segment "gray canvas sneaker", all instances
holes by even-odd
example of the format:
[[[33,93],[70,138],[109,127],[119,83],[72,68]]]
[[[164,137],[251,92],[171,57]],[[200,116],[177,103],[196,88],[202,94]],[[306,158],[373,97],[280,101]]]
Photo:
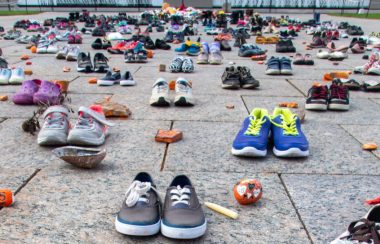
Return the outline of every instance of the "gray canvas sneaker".
[[[43,115],[44,119],[44,123],[38,135],[37,143],[42,146],[50,146],[67,145],[67,137],[70,127],[70,123],[68,119],[69,113],[68,109],[62,106],[52,106],[47,109]]]
[[[202,207],[198,200],[195,190],[193,187],[189,178],[184,175],[180,175],[175,177],[167,190],[162,216],[161,229],[161,233],[166,237],[178,239],[195,239],[205,234],[207,228],[207,224]]]
[[[99,146],[104,144],[108,126],[113,126],[114,124],[107,121],[102,110],[102,107],[98,105],[93,105],[89,108],[85,107],[80,107],[78,111],[79,115],[78,119],[73,129],[69,133],[67,141],[71,145],[84,146]]]
[[[125,199],[115,221],[115,227],[117,231],[125,235],[140,236],[148,236],[157,234],[160,229],[160,200],[151,176],[148,173],[142,172],[137,175],[125,194]]]

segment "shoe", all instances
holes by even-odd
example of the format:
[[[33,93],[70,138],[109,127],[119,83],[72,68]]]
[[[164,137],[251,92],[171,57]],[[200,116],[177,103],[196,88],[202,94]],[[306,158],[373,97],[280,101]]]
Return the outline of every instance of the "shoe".
[[[161,232],[164,236],[175,239],[195,239],[205,234],[207,227],[207,223],[201,204],[200,204],[194,188],[189,178],[184,175],[178,175],[173,180],[167,190],[164,204],[162,212]]]
[[[197,59],[197,63],[200,64],[208,64],[209,56],[209,47],[207,42],[202,42],[201,45],[202,45],[200,54],[198,55]]]
[[[309,155],[309,147],[308,142],[304,134],[301,129],[301,123],[299,117],[286,108],[276,108],[271,118],[272,126],[271,130],[274,142],[273,152],[276,156],[281,157],[305,157]]]
[[[316,58],[323,59],[327,59],[329,58],[331,53],[328,51],[319,50],[319,51],[316,56],[318,57]]]
[[[58,52],[58,48],[56,44],[54,42],[50,42],[46,50],[46,53],[51,54],[56,54]]]
[[[270,135],[271,124],[267,109],[254,108],[251,113],[244,121],[240,130],[236,136],[233,142],[231,153],[236,156],[259,157],[263,157],[267,155],[267,148],[269,133]]]
[[[283,57],[279,60],[280,62],[281,72],[280,70],[281,75],[292,75],[293,71],[292,70],[291,63],[290,59],[286,58],[287,57]]]
[[[175,51],[176,52],[179,54],[185,54],[187,52],[188,48],[189,47],[185,44],[187,43],[183,43],[180,47],[176,48]]]
[[[38,145],[43,146],[61,146],[67,144],[67,138],[70,127],[70,123],[68,118],[69,114],[68,109],[62,106],[51,106],[43,113],[44,123],[38,135],[37,141]]]
[[[10,70],[12,71],[12,73],[9,79],[9,84],[15,85],[22,84],[25,79],[25,76],[23,68],[19,68],[21,67],[14,69]]]
[[[79,52],[80,54],[80,49],[77,45],[77,47],[70,47],[68,50],[68,52],[66,56],[66,60],[69,61],[76,61],[78,60]]]
[[[198,56],[200,53],[200,48],[201,46],[199,42],[195,42],[188,46],[188,50],[187,48],[186,54],[189,56]]]
[[[230,45],[228,40],[223,39],[223,40],[220,41],[221,51],[231,51],[232,49]]]
[[[276,57],[271,57],[267,62],[267,68],[265,72],[268,75],[277,75],[281,74],[281,66],[280,59]]]
[[[74,127],[70,131],[67,140],[69,145],[86,146],[100,146],[105,143],[105,139],[107,132],[108,126],[114,126],[114,124],[107,121],[105,117],[101,106],[97,105],[93,105],[88,108],[86,107],[80,107],[78,111],[79,116],[77,121]]]
[[[114,72],[114,73],[111,71],[107,71],[106,75],[102,78],[98,79],[97,82],[98,86],[111,86],[115,84],[115,83],[119,83],[121,79],[121,75],[120,72]]]
[[[218,42],[212,42],[209,49],[210,50],[209,61],[209,63],[214,65],[218,65],[222,64],[223,57],[222,56],[220,48],[220,43]]]
[[[252,77],[251,73],[249,68],[244,66],[242,67],[238,66],[237,69],[240,75],[240,86],[245,89],[253,89],[259,87],[259,81]]]
[[[91,60],[90,54],[89,52],[87,56],[84,52],[80,52],[77,59],[77,71],[80,72],[92,72],[93,70],[93,66]]]
[[[349,91],[347,87],[343,85],[341,81],[339,79],[335,79],[330,86],[328,104],[328,108],[331,110],[340,110],[345,111],[349,110]]]
[[[156,39],[155,43],[155,47],[158,49],[166,50],[170,50],[171,48],[171,46],[169,45],[164,41],[160,39]]]
[[[42,80],[40,84],[39,90],[35,93],[34,94],[33,99],[33,103],[36,104],[48,105],[50,106],[55,105],[59,105],[61,102],[61,87],[57,84],[47,81]]]
[[[47,53],[47,49],[49,45],[49,42],[47,41],[42,41],[44,42],[40,42],[37,47],[36,53],[41,54]]]
[[[56,59],[66,59],[66,57],[69,51],[69,47],[68,46],[64,46],[60,48],[59,48],[58,52],[56,54]]]
[[[155,44],[152,39],[149,37],[149,36],[145,38],[144,47],[148,50],[155,50],[156,48]]]
[[[103,73],[107,72],[110,68],[108,64],[108,60],[109,61],[107,57],[105,57],[103,53],[96,53],[94,56],[94,67],[93,67],[95,72]]]
[[[99,50],[103,48],[103,46],[101,38],[96,38],[95,40],[91,45],[92,48],[96,50]]]
[[[39,80],[27,80],[25,81],[24,81],[21,87],[18,92],[17,91],[15,95],[13,95],[12,99],[15,104],[22,105],[32,105],[34,104],[33,101],[34,94],[39,90],[41,83],[41,81]]]
[[[0,85],[5,85],[9,84],[9,79],[10,79],[12,74],[12,70],[11,69],[3,68],[2,70],[1,68],[0,75]]]
[[[234,48],[235,47],[240,47],[245,44],[247,43],[245,38],[239,33],[238,33],[235,38]]]
[[[327,86],[319,85],[314,85],[308,90],[308,95],[306,100],[305,109],[310,110],[319,110],[323,111],[327,110],[328,98],[328,90]]]
[[[127,71],[121,76],[120,83],[120,85],[123,86],[133,86],[137,83],[136,82],[133,78],[131,72]]]
[[[186,73],[190,73],[194,71],[194,65],[192,59],[188,58],[184,58],[182,65],[182,69],[181,67],[182,72]]]
[[[276,45],[276,52],[283,53],[296,52],[296,50],[291,40],[289,39],[281,39]]]
[[[368,69],[367,73],[371,75],[380,75],[380,61],[377,61],[373,63],[372,66]]]
[[[359,220],[353,222],[349,225],[348,230],[343,233],[334,240],[329,244],[348,244],[371,243],[376,244],[380,242],[380,204],[377,204],[370,209],[364,217]]]
[[[184,57],[180,56],[175,57],[172,61],[172,62],[169,67],[169,70],[174,73],[177,73],[182,71],[182,67],[184,59]]]
[[[249,44],[245,44],[240,47],[238,54],[241,57],[250,57],[254,55],[261,55],[265,54],[265,51],[258,47],[259,46]]]
[[[175,89],[176,95],[174,100],[174,104],[177,106],[193,106],[194,104],[194,99],[192,93],[192,84],[185,79],[186,78],[179,78],[177,79]]]
[[[221,78],[222,80],[222,88],[227,89],[239,89],[241,85],[240,84],[240,72],[233,66],[229,66],[231,67],[226,67],[224,72]]]
[[[304,59],[304,65],[314,65],[314,60],[313,60],[311,55],[309,54],[305,54]]]
[[[156,81],[153,85],[152,94],[150,100],[150,105],[153,106],[170,106],[169,91],[169,86],[166,80],[162,78],[160,78],[156,80]]]
[[[127,190],[125,195],[125,199],[120,210],[117,215],[115,222],[115,227],[118,232],[126,235],[137,236],[149,236],[157,234],[160,230],[161,223],[160,216],[160,212],[161,206],[159,194],[156,189],[156,186],[148,173],[142,172],[137,174],[132,183]]]
[[[338,51],[337,51],[330,53],[330,54],[328,58],[328,60],[333,61],[341,61],[348,57],[347,53],[342,52]]]
[[[366,74],[371,67],[377,62],[379,61],[379,55],[376,51],[375,53],[372,53],[368,59],[368,61],[365,65],[361,66],[358,66],[354,68],[354,73],[359,73]]]

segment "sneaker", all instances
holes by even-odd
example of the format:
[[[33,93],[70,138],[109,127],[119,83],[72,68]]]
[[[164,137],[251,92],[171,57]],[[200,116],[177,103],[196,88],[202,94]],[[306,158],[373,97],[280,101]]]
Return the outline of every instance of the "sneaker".
[[[67,54],[66,59],[68,61],[77,61],[78,59],[79,54],[80,52],[80,48],[78,47],[70,47]]]
[[[328,98],[328,90],[327,86],[319,85],[314,85],[308,90],[308,95],[306,100],[305,109],[312,110],[323,110],[321,111],[327,110]]]
[[[9,79],[9,84],[17,85],[18,84],[22,84],[22,83],[25,79],[24,71],[23,68],[19,68],[21,67],[14,69],[12,69],[12,73]]]
[[[164,41],[160,39],[156,39],[155,43],[155,47],[158,49],[166,50],[170,50],[171,46],[169,45]]]
[[[64,46],[60,48],[59,49],[56,55],[57,60],[58,59],[66,59],[67,55],[69,51],[69,47],[68,46]]]
[[[114,72],[114,73],[111,71],[107,71],[106,75],[102,78],[98,79],[97,82],[98,86],[111,86],[115,84],[116,83],[120,82],[121,78],[121,76],[120,72]]]
[[[376,63],[375,61],[369,69],[368,69],[367,73],[373,75],[380,75],[380,63],[378,60]]]
[[[267,64],[267,68],[265,73],[268,75],[277,75],[281,74],[281,66],[280,59],[276,57],[272,57],[268,60]]]
[[[280,61],[281,69],[280,73],[282,74],[280,75],[292,75],[292,73],[293,73],[290,59],[286,58],[287,57],[283,57],[278,61]]]
[[[155,43],[154,43],[152,39],[148,36],[148,37],[145,38],[144,47],[148,50],[152,50],[156,49]]]
[[[47,49],[49,45],[49,42],[47,41],[42,41],[44,42],[40,42],[37,47],[36,53],[40,54],[47,53]]]
[[[210,48],[209,63],[211,64],[218,65],[222,64],[222,59],[223,59],[220,48],[220,43],[218,42],[213,42],[212,44],[211,42]]]
[[[68,118],[69,114],[68,109],[62,106],[51,106],[43,113],[44,123],[38,135],[37,142],[40,146],[59,146],[67,144],[67,138],[70,127],[70,123]]]
[[[193,106],[194,104],[194,99],[192,93],[192,84],[185,79],[186,78],[179,78],[177,79],[175,89],[176,95],[174,100],[174,104],[177,106]]]
[[[272,132],[274,143],[273,153],[279,157],[305,157],[309,155],[309,149],[308,142],[304,134],[301,129],[301,123],[299,117],[286,108],[276,108],[271,118],[272,126],[271,132]]]
[[[150,105],[153,106],[170,106],[169,91],[169,86],[166,80],[162,78],[159,78],[153,85],[152,94],[150,100]]]
[[[185,54],[187,52],[188,48],[188,47],[184,42],[180,47],[176,48],[175,51],[176,52],[179,54]]]
[[[249,44],[245,44],[240,47],[238,54],[241,57],[250,57],[254,55],[261,55],[265,54],[265,51],[258,47],[259,46]]]
[[[242,88],[249,89],[253,89],[259,87],[259,81],[252,77],[250,70],[248,67],[242,66],[244,67],[237,67],[237,71],[239,72],[240,76],[240,85]]]
[[[174,73],[180,72],[182,71],[182,67],[184,59],[184,57],[180,56],[175,57],[172,61],[172,62],[169,67],[169,70]]]
[[[162,214],[161,229],[162,236],[163,235],[170,238],[179,239],[192,239],[197,238],[205,234],[207,227],[207,223],[201,204],[200,204],[194,188],[189,178],[184,175],[179,175],[174,178],[167,190]]]
[[[227,89],[236,89],[240,88],[240,72],[233,66],[229,67],[226,67],[226,68],[221,78],[222,80],[222,88]]]
[[[267,152],[268,137],[269,137],[271,126],[270,118],[266,109],[254,108],[251,113],[244,121],[240,130],[234,139],[231,151],[233,155],[238,156],[261,157],[266,156]]]
[[[93,70],[93,66],[91,60],[90,54],[89,52],[87,56],[84,52],[82,52],[78,55],[77,64],[77,71],[80,72],[92,72]]]
[[[341,81],[339,80],[334,80],[330,86],[328,104],[328,108],[331,110],[340,110],[345,111],[349,110],[349,91],[347,87],[343,85]]]
[[[91,45],[92,48],[96,50],[99,50],[103,48],[103,44],[101,38],[96,38],[95,40]]]
[[[198,55],[197,62],[199,64],[208,64],[209,56],[209,47],[207,42],[202,42],[201,45],[202,45],[200,54]]]
[[[85,107],[80,107],[78,111],[79,116],[77,121],[74,127],[70,130],[67,141],[70,145],[85,146],[99,146],[105,144],[105,139],[107,132],[108,127],[115,125],[106,120],[101,106],[97,105],[93,105],[89,108]]]
[[[377,244],[380,240],[380,204],[376,204],[378,205],[373,206],[362,219],[353,222],[349,225],[348,230],[343,233],[333,241],[329,244],[349,244],[370,243]]]
[[[184,58],[181,69],[182,71],[182,72],[186,73],[190,73],[194,71],[194,65],[192,59],[188,58]]]
[[[188,48],[186,52],[187,55],[190,56],[198,56],[200,54],[200,50],[201,46],[199,42],[194,42],[196,43],[191,44]]]
[[[96,53],[94,56],[94,70],[95,72],[104,73],[108,71],[109,69],[108,61],[109,61],[107,57],[103,56],[105,55],[101,53]]]
[[[3,68],[5,69],[1,69],[0,74],[0,85],[5,85],[9,84],[9,79],[10,79],[12,75],[12,71],[11,69]]]
[[[121,76],[120,85],[123,86],[132,86],[136,84],[136,82],[133,78],[131,72],[127,71]]]
[[[56,54],[58,52],[58,48],[56,44],[54,42],[50,42],[48,46],[47,45],[46,53],[51,54]]]
[[[160,209],[161,207],[160,198],[155,185],[151,177],[148,173],[142,172],[136,176],[126,192],[124,201],[115,221],[115,227],[118,232],[126,235],[137,236],[148,236],[157,234],[160,230],[161,221],[160,218]]]

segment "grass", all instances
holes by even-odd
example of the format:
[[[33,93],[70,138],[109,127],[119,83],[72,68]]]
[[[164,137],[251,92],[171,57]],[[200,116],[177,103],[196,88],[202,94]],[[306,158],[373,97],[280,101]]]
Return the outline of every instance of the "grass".
[[[32,15],[41,13],[43,12],[31,10],[30,11],[28,10],[29,11],[23,10],[16,10],[12,11],[2,10],[0,12],[0,16],[8,16],[25,15]]]
[[[347,13],[342,13],[344,14],[338,13],[333,13],[335,14],[331,14],[329,15],[336,16],[346,17],[359,18],[367,18],[367,14],[363,14]],[[380,13],[369,13],[368,15],[368,19],[380,19]]]

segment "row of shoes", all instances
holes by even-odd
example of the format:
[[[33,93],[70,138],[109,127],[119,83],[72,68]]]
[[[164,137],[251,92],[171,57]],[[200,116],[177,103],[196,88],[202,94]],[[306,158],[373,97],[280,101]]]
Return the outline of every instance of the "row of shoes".
[[[44,122],[37,138],[38,145],[43,146],[58,146],[70,144],[70,145],[83,146],[100,146],[104,144],[107,133],[108,127],[115,125],[107,120],[100,105],[93,105],[88,108],[86,107],[80,107],[78,111],[78,119],[74,126],[71,126],[69,118],[69,111],[66,107],[57,105],[59,106],[51,106],[43,113]]]
[[[166,191],[164,203],[161,202],[158,190],[151,176],[145,172],[139,172],[136,176],[131,184],[126,191],[125,198],[115,220],[115,227],[118,232],[126,235],[135,236],[150,236],[155,235],[160,232],[164,236],[175,239],[193,239],[198,238],[205,234],[207,227],[207,221],[193,185],[188,177],[184,175],[179,175],[174,178]]]
[[[23,82],[20,88],[12,98],[13,102],[19,105],[31,105],[35,104],[54,105],[60,104],[62,99],[61,92],[61,87],[59,84],[48,81],[35,79],[33,80],[27,80]]]
[[[293,72],[290,59],[286,57],[278,58],[280,57],[271,57],[267,62],[267,68],[265,72],[268,75],[291,75],[294,73]]]
[[[169,67],[170,72],[175,73],[182,72],[186,73],[190,73],[194,71],[194,65],[192,59],[183,57],[184,56],[176,56],[172,61]]]
[[[191,106],[195,105],[195,101],[192,92],[192,83],[184,78],[181,77],[176,80],[175,85],[175,92],[174,105],[179,106]],[[156,106],[163,107],[170,106],[171,102],[169,95],[170,88],[169,87],[169,83],[163,78],[158,78],[153,85],[152,94],[150,100],[150,106]]]
[[[63,46],[62,48],[61,46],[56,54],[56,59],[64,59],[68,61],[77,61],[79,54],[81,51],[79,46]]]
[[[77,57],[77,71],[80,72],[87,72],[85,73],[96,72],[103,73],[107,72],[110,68],[108,64],[108,59],[104,54],[100,53],[96,53],[94,56],[93,63],[91,59],[90,53],[87,54],[83,52],[80,52]]]
[[[376,92],[380,91],[380,81],[376,80],[365,80],[362,82],[360,82],[355,79],[344,79],[340,78],[336,81],[341,83],[345,86],[350,90],[359,90],[363,89],[364,91],[371,92],[371,91]]]
[[[0,85],[6,85],[10,84],[13,85],[17,85],[22,84],[22,83],[25,79],[24,71],[23,68],[17,67],[19,68],[12,69],[4,68],[0,69]]]
[[[272,116],[269,116],[267,109],[258,108],[254,108],[248,117],[244,121],[233,142],[231,153],[236,156],[255,157],[266,157],[269,140],[273,141],[273,153],[278,157],[307,157],[309,154],[309,144],[307,139],[301,129],[301,122],[299,117],[286,108],[275,108]]]
[[[117,71],[111,72],[113,71],[107,71],[106,75],[103,77],[97,80],[97,84],[100,86],[111,86],[115,84],[119,84],[121,86],[132,86],[136,84],[136,81],[134,80],[132,75],[131,72],[128,71],[124,72],[121,76],[121,71]]]
[[[258,88],[260,84],[258,80],[257,80],[252,76],[249,68],[245,66],[239,66],[237,67],[233,66],[229,66],[231,67],[226,67],[224,72],[221,78],[222,82],[222,88],[227,89],[237,89],[241,88],[246,89],[253,89]]]

